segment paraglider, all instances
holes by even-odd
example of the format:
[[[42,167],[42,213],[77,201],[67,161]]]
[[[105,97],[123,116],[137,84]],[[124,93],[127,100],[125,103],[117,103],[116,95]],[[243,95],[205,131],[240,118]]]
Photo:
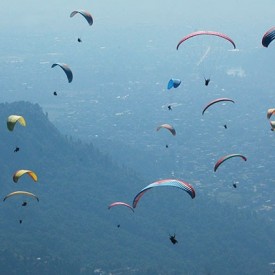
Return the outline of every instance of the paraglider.
[[[33,180],[33,181],[37,182],[38,179],[36,174],[33,171],[29,170],[19,170],[15,172],[13,176],[13,180],[16,184],[20,178],[25,174],[29,175]]]
[[[172,79],[174,78],[170,79],[167,85],[167,88],[168,90],[172,88],[176,88],[179,87],[180,83],[181,85],[181,80],[179,79]]]
[[[195,37],[201,35],[210,35],[217,36],[224,39],[228,41],[232,44],[234,49],[236,49],[236,46],[233,40],[228,36],[224,34],[214,31],[197,31],[189,34],[180,40],[177,45],[176,49],[178,50],[180,45],[187,40],[193,37]]]
[[[130,209],[134,212],[134,211],[133,207],[126,203],[122,202],[115,202],[113,203],[108,206],[108,209],[111,209],[112,207],[119,206],[124,206]]]
[[[188,39],[194,38],[194,39],[198,36],[210,36],[218,37],[221,41],[224,40],[230,42],[233,47],[233,49],[236,49],[236,45],[234,41],[228,36],[225,34],[215,31],[207,31],[201,30],[203,31],[196,31],[189,34],[182,38],[178,43],[176,47],[177,50],[179,50],[180,45],[184,44]],[[206,50],[201,57],[197,64],[197,66],[201,64],[208,56],[210,52],[211,49],[214,48],[214,52],[220,51],[222,48],[218,45],[220,45],[219,40],[216,40],[219,42],[217,43],[213,40],[209,45],[207,42],[213,39],[203,39],[203,45],[199,45],[198,48],[199,48],[201,52],[204,47],[202,46],[206,46],[206,42],[208,44]],[[209,62],[207,66],[207,70],[204,71],[204,74],[210,75],[211,67],[212,66],[216,63],[217,59],[216,53],[214,56],[213,54],[213,58],[212,62]],[[210,82],[210,77],[204,77],[204,86],[208,86]]]
[[[63,63],[55,63],[53,64],[52,64],[51,68],[55,68],[53,67],[58,66],[62,68],[62,69],[65,73],[67,77],[69,83],[71,83],[73,79],[73,74],[71,70],[67,64]]]
[[[202,115],[204,115],[204,112],[211,106],[219,102],[230,102],[235,103],[232,99],[228,98],[220,98],[216,99],[208,103],[205,107],[202,112]]]
[[[26,206],[27,204],[27,202],[25,200],[22,204],[22,206]]]
[[[81,14],[86,20],[90,26],[93,24],[93,18],[92,16],[88,11],[84,10],[76,10],[72,12],[71,11],[70,16],[71,18],[75,16],[77,14]],[[82,41],[82,40],[79,36],[77,40],[80,44]]]
[[[70,16],[71,18],[77,14],[81,14],[86,20],[90,26],[93,24],[93,20],[92,16],[88,11],[84,10],[76,10],[72,12],[71,12]]]
[[[176,240],[176,236],[175,233],[172,237],[172,235],[169,235],[169,238],[170,240],[173,244],[174,245],[179,242]]]
[[[14,128],[17,122],[19,122],[21,126],[26,126],[26,122],[23,116],[15,115],[10,115],[7,120],[7,127],[9,131],[13,131]]]
[[[3,200],[4,201],[9,198],[11,197],[20,195],[32,197],[32,198],[37,200],[39,203],[39,198],[35,195],[32,193],[25,191],[14,191],[16,192],[12,192],[5,196]]]
[[[275,39],[275,27],[273,27],[270,29],[263,35],[262,40],[262,45],[267,48],[271,42]]]
[[[57,96],[57,92],[55,90],[53,93],[54,96]]]
[[[20,148],[16,146],[16,149],[15,147],[14,152],[18,152],[20,149]]]
[[[133,207],[126,203],[118,201],[118,202],[111,203],[108,207],[108,209],[110,209],[114,207],[121,206],[125,207],[133,211],[131,212],[135,212],[134,211]],[[120,228],[120,224],[117,224],[117,228]]]
[[[149,190],[153,188],[160,187],[175,187],[180,189],[188,193],[192,199],[195,198],[195,191],[191,185],[183,181],[176,179],[163,179],[165,180],[160,180],[152,183],[147,186],[140,191],[135,197],[133,201],[133,208],[136,208],[137,204],[143,195]]]
[[[214,167],[214,172],[216,172],[219,166],[224,162],[231,158],[235,157],[239,157],[243,159],[245,161],[247,161],[247,158],[244,156],[240,154],[231,154],[224,156],[219,159],[216,163]]]
[[[173,126],[172,126],[169,124],[163,124],[159,126],[158,126],[156,130],[157,131],[158,131],[163,128],[169,130],[172,134],[174,137],[176,135],[176,131]]]

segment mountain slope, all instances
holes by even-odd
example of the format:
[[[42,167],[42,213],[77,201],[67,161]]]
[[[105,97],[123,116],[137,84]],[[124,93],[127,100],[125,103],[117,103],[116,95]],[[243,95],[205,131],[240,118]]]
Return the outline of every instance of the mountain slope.
[[[11,198],[2,203],[0,210],[1,220],[1,246],[0,253],[5,273],[12,274],[91,274],[96,272],[118,274],[265,274],[270,270],[269,262],[273,261],[274,249],[272,244],[275,228],[273,224],[263,219],[248,209],[241,210],[207,197],[197,188],[197,197],[193,200],[181,190],[151,190],[141,200],[134,214],[129,209],[119,208],[107,210],[108,203],[119,200],[130,203],[137,192],[149,182],[124,167],[119,167],[106,156],[102,154],[91,144],[86,144],[63,136],[50,122],[39,106],[25,102],[17,102],[9,104],[1,104],[0,117],[1,183],[0,191],[3,198],[7,193],[17,190],[25,190],[35,193],[40,199],[39,203],[29,199],[27,207],[21,207],[22,198]],[[26,176],[22,177],[17,184],[12,182],[12,174],[19,169],[32,169],[38,174],[38,183],[34,183]],[[27,122],[27,126],[16,125],[13,133],[6,130],[6,120],[9,114],[23,115]],[[173,246],[168,239],[168,235],[176,233],[179,243]],[[15,146],[19,146],[20,152],[13,152]],[[19,219],[23,220],[21,225]]]

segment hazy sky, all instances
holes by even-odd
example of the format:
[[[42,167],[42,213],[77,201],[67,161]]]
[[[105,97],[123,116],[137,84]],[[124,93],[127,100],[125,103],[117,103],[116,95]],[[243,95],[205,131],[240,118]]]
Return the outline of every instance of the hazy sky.
[[[51,0],[45,1],[27,0],[21,3],[15,0],[2,0],[1,5],[3,12],[0,19],[1,30],[6,31],[11,29],[16,31],[31,30],[36,31],[38,28],[44,31],[51,30],[61,31],[72,25],[69,15],[72,10],[79,9],[86,9],[90,11],[94,17],[94,28],[121,26],[128,26],[132,28],[141,24],[164,26],[172,25],[177,30],[188,26],[192,29],[212,28],[216,27],[218,29],[225,28],[233,33],[251,31],[262,27],[263,31],[267,28],[273,25],[274,17],[273,11],[275,6],[275,2],[271,0],[259,1],[244,0],[240,1],[236,0],[227,1],[207,0],[192,1],[176,0],[169,1],[161,0],[142,0],[138,1],[126,0],[75,1],[71,0]],[[245,30],[241,29],[244,25]]]

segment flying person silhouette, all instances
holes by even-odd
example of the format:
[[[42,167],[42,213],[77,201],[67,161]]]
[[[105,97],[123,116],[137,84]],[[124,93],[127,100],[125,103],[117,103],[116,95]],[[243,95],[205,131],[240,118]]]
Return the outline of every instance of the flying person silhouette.
[[[204,78],[205,80],[205,86],[209,86],[208,85],[210,81],[210,78],[206,78],[208,79]]]
[[[177,242],[178,244],[178,242],[175,237],[176,237],[175,233],[172,237],[172,235],[169,235],[169,238],[170,240],[173,244],[174,246]]]

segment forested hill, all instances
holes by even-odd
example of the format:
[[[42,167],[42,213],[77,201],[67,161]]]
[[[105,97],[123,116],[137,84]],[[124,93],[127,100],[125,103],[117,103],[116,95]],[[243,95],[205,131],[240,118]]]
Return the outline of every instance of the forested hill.
[[[26,199],[29,205],[22,207],[22,197],[12,197],[1,203],[0,212],[1,235],[0,239],[1,273],[6,274],[191,274],[267,274],[270,270],[269,262],[274,261],[273,239],[275,231],[274,225],[248,209],[241,210],[202,196],[198,192],[197,197],[193,200],[183,192],[176,190],[148,192],[133,214],[129,209],[119,208],[108,210],[108,205],[115,201],[123,201],[131,204],[133,198],[138,191],[147,184],[147,180],[124,167],[119,167],[92,145],[83,143],[64,136],[51,124],[40,106],[25,102],[0,104],[0,120],[1,184],[0,193],[3,198],[10,192],[21,190],[32,192],[39,197],[39,203],[31,198]],[[29,169],[35,171],[38,176],[38,183],[33,182],[26,174],[16,184],[12,181],[12,174],[19,169]],[[12,114],[21,115],[26,119],[26,127],[16,124],[12,132],[8,131],[6,123],[7,117]],[[176,232],[179,243],[175,245],[169,242],[168,236]],[[15,147],[19,147],[19,152],[14,152]]]

